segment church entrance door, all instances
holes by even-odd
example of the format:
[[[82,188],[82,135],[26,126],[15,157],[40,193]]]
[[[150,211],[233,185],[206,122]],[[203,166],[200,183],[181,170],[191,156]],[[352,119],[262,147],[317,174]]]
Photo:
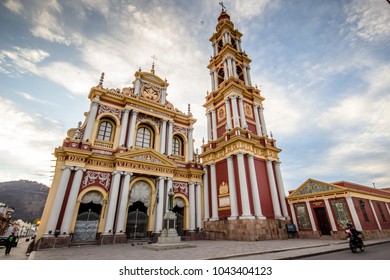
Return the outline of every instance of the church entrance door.
[[[127,238],[134,239],[147,237],[148,216],[146,212],[147,208],[142,202],[138,201],[137,202],[130,206],[128,212],[128,217],[126,226],[126,230]]]
[[[314,208],[314,209],[317,220],[319,229],[320,229],[322,235],[330,235],[331,233],[331,231],[325,208],[323,207]]]
[[[173,209],[173,213],[174,211],[176,214],[177,219],[176,222],[176,229],[179,236],[183,236],[184,234],[184,208],[181,208],[176,205]]]
[[[96,241],[98,228],[102,206],[103,197],[100,193],[92,191],[86,194],[82,199],[80,205],[72,239],[72,242],[87,242]]]

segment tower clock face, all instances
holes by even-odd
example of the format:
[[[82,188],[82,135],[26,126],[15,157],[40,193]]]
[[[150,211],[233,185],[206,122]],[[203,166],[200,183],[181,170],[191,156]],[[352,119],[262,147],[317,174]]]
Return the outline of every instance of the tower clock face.
[[[156,101],[158,100],[160,96],[159,92],[154,90],[155,89],[149,88],[144,88],[142,92],[142,96],[146,98],[147,99],[151,100]]]

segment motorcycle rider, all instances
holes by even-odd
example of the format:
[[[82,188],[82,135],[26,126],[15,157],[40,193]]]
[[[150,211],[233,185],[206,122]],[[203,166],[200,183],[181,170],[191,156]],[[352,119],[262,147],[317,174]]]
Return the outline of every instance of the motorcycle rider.
[[[357,241],[357,244],[362,244],[362,239],[358,236],[363,233],[359,231],[355,229],[355,228],[351,223],[347,223],[346,233],[347,232],[349,231],[354,239]]]

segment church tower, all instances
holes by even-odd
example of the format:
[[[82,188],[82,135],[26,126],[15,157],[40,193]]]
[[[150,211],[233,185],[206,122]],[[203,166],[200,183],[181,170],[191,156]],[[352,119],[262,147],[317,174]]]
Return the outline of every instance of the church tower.
[[[208,128],[207,135],[207,143],[203,144],[201,157],[204,170],[204,212],[205,230],[220,235],[215,237],[234,240],[256,240],[280,238],[280,234],[285,234],[285,227],[281,225],[288,222],[289,216],[286,204],[284,187],[280,167],[279,154],[282,150],[276,147],[276,142],[268,133],[263,112],[263,103],[265,99],[258,88],[253,86],[250,73],[250,66],[251,60],[242,48],[241,41],[242,34],[235,27],[223,6],[222,11],[218,18],[215,32],[210,39],[212,46],[212,55],[208,67],[210,71],[212,91],[207,94],[205,104]]]

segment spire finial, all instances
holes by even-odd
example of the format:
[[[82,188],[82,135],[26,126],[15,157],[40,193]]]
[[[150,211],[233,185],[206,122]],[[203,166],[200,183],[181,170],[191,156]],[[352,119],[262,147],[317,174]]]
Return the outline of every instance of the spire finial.
[[[100,88],[101,87],[103,87],[104,75],[105,75],[103,71],[101,74],[100,80],[99,83]]]
[[[189,102],[188,107],[188,115],[192,114],[191,113],[191,106]]]
[[[157,60],[157,57],[154,55],[150,57],[153,59],[151,73],[154,74],[155,74],[155,68],[154,70],[155,64],[155,60]]]
[[[226,12],[226,8],[223,3],[222,0],[220,3],[219,1],[219,6],[220,4],[222,8],[222,12]]]

